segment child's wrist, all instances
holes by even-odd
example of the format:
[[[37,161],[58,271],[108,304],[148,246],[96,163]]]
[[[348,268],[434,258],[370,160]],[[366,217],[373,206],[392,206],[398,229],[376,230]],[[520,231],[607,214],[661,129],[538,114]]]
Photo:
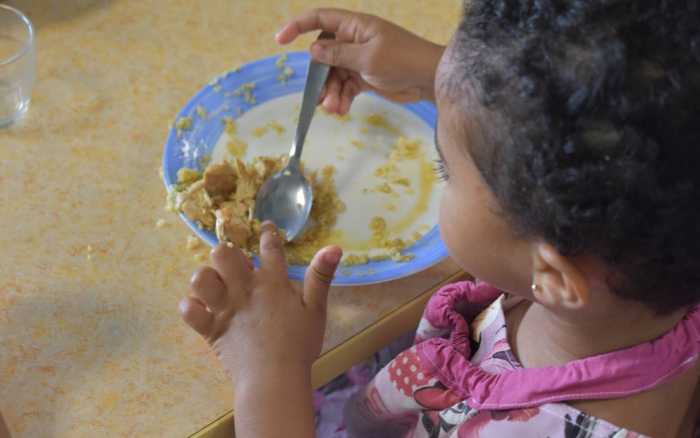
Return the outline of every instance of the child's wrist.
[[[248,394],[252,392],[259,391],[264,388],[271,388],[278,390],[284,387],[293,386],[297,389],[308,387],[311,388],[311,367],[307,365],[298,363],[293,364],[287,363],[286,364],[275,361],[272,361],[264,366],[250,367],[239,372],[233,379],[233,391],[236,396]]]
[[[427,44],[424,56],[420,57],[422,64],[421,68],[420,81],[421,99],[426,100],[435,101],[434,88],[435,79],[437,68],[445,48],[445,47],[426,41]]]

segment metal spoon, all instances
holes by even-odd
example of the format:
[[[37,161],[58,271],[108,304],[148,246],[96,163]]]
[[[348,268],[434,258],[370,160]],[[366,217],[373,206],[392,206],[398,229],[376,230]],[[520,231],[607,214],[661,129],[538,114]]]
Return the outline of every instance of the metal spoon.
[[[301,233],[304,228],[309,216],[313,200],[312,188],[301,172],[299,164],[304,142],[319,99],[320,94],[328,76],[330,66],[310,60],[295,139],[292,145],[287,166],[264,182],[256,196],[255,217],[261,221],[271,220],[277,227],[285,231],[287,240],[291,241]],[[327,32],[322,32],[317,39],[335,39],[335,34]]]

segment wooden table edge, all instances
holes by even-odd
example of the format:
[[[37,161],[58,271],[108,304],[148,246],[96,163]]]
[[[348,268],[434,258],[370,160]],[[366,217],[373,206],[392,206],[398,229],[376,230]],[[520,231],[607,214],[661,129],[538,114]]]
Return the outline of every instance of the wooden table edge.
[[[457,271],[413,299],[389,312],[373,323],[344,342],[324,353],[314,364],[312,372],[312,382],[315,388],[322,386],[354,365],[368,358],[373,354],[403,334],[415,328],[429,299],[434,292],[446,284],[454,282],[468,276],[463,271]],[[234,438],[234,419],[232,409],[198,431],[192,434],[189,438]]]

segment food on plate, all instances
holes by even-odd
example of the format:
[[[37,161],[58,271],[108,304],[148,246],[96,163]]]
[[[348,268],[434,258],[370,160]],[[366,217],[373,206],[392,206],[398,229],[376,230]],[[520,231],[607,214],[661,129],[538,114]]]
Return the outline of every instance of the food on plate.
[[[183,213],[200,227],[215,232],[220,241],[235,244],[249,254],[257,253],[260,234],[260,222],[254,218],[255,197],[260,187],[272,174],[281,170],[287,162],[287,156],[278,157],[257,157],[247,164],[237,157],[234,161],[209,164],[203,172],[185,168],[178,170],[178,183],[172,192],[170,205],[173,209]],[[338,214],[346,208],[338,197],[335,187],[333,166],[327,166],[318,171],[303,171],[312,186],[314,194],[314,201],[310,215],[309,226],[294,242],[288,242],[286,246],[288,261],[293,264],[307,264],[318,250],[327,244],[331,236]]]

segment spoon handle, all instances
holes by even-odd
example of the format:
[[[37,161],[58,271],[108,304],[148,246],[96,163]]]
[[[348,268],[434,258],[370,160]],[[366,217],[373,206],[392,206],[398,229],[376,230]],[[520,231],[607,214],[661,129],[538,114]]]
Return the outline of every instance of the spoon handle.
[[[298,124],[295,137],[290,154],[289,166],[298,166],[303,148],[304,142],[320,96],[321,92],[329,74],[330,66],[311,60],[309,64],[303,95]],[[335,34],[323,31],[317,39],[335,39]]]

